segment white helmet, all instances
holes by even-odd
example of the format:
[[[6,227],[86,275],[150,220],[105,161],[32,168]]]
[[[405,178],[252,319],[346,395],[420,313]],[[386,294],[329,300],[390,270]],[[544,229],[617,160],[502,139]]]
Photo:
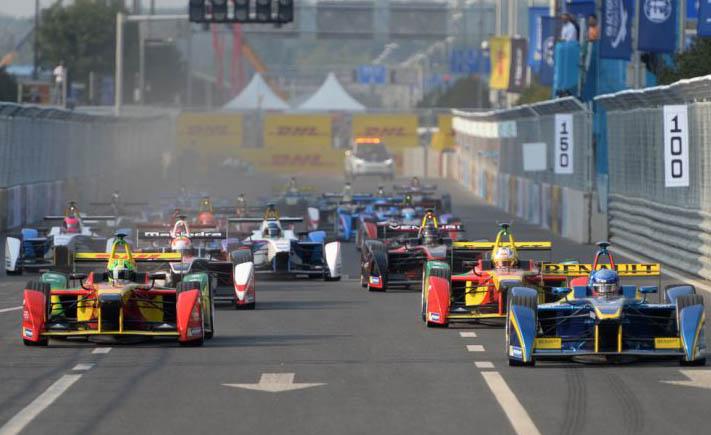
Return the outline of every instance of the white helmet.
[[[509,247],[499,247],[494,253],[492,260],[496,268],[509,268],[515,266],[517,262],[516,256],[513,250]]]

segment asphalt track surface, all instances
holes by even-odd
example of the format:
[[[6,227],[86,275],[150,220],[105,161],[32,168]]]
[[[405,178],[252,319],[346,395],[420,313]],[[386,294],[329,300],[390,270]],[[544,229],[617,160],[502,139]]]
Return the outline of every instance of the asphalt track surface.
[[[675,361],[661,361],[620,364],[539,363],[535,368],[508,368],[504,347],[504,335],[500,325],[462,324],[446,329],[427,329],[419,319],[420,293],[415,291],[366,292],[358,283],[358,257],[351,243],[343,247],[346,279],[337,283],[303,280],[258,283],[258,310],[252,311],[217,310],[217,335],[202,348],[182,348],[169,341],[105,348],[83,343],[53,342],[49,348],[25,348],[19,336],[21,289],[28,277],[0,277],[0,434],[86,434],[167,434],[200,433],[309,434],[409,434],[452,433],[635,434],[708,433],[708,405],[711,395],[706,367],[688,369],[708,379],[688,386],[662,382],[689,380]],[[454,184],[439,181],[440,188],[453,192],[455,212],[463,218],[469,239],[492,238],[498,221],[512,220],[502,212],[482,204]],[[294,374],[295,383],[321,383],[325,385],[277,393],[229,387],[222,384],[254,384],[265,374]],[[594,248],[553,237],[553,258],[589,259]],[[549,231],[514,221],[514,232],[519,240],[552,239]],[[341,180],[325,179],[313,181],[322,190],[336,190]],[[378,181],[356,181],[356,190],[374,189]]]

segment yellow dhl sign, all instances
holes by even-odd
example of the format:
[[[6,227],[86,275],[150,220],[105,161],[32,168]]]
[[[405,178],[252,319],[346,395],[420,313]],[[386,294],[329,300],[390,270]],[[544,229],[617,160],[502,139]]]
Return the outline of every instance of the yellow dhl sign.
[[[489,45],[491,69],[489,84],[490,89],[504,90],[508,89],[510,80],[511,62],[511,37],[494,37],[489,39]]]
[[[661,349],[674,350],[682,348],[680,338],[676,337],[655,337],[654,341],[655,349]]]
[[[579,276],[587,276],[592,270],[593,264],[542,264],[542,273],[548,275]],[[660,264],[655,263],[641,264],[616,264],[615,269],[620,276],[635,276],[639,277],[650,276],[658,276],[662,273]],[[599,264],[595,270],[610,268],[610,264]]]
[[[540,338],[535,338],[534,349],[547,350],[558,350],[562,348],[562,339],[559,337],[544,337]]]
[[[417,131],[418,125],[418,120],[417,115],[411,114],[354,114],[352,121],[352,137],[376,137],[381,139],[387,148],[400,148],[415,147],[419,145],[419,140]]]
[[[332,127],[330,115],[299,115],[277,114],[267,114],[264,120],[264,144],[266,148],[279,148],[284,150],[291,149],[296,146],[320,146],[329,149],[332,145]]]
[[[202,153],[217,156],[234,156],[237,149],[243,145],[243,118],[241,114],[221,113],[182,113],[177,120],[177,138],[179,150],[198,149]]]
[[[495,242],[453,242],[452,246],[459,249],[478,250],[492,250],[495,246]],[[515,245],[516,249],[521,250],[548,250],[552,249],[552,243],[541,241],[539,242],[516,242]],[[499,243],[500,246],[510,246],[511,244],[507,242]]]

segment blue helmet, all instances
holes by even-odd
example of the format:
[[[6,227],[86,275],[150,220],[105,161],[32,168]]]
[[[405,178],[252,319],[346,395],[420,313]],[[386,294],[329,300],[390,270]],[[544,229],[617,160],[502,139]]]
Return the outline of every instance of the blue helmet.
[[[619,290],[619,275],[615,270],[609,269],[601,269],[592,273],[590,277],[590,286],[597,295],[610,295],[617,294]]]

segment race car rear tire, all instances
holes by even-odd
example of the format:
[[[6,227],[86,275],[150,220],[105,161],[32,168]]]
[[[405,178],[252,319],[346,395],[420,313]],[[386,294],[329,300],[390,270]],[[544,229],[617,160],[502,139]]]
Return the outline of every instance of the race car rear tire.
[[[537,313],[538,300],[537,296],[526,294],[513,294],[508,298],[507,303],[508,308],[506,320],[506,343],[505,348],[508,356],[510,345],[510,335],[513,327],[510,324],[510,320],[511,310],[513,306],[524,306],[532,309],[534,313]],[[525,362],[520,360],[508,357],[509,366],[516,367],[535,367],[535,358],[532,357],[530,361]],[[537,322],[537,319],[533,321]]]
[[[44,294],[45,298],[45,311],[48,319],[51,312],[51,284],[35,280],[30,280],[32,281],[28,281],[25,287],[28,290],[33,290],[38,291]],[[46,337],[36,341],[34,341],[23,339],[23,344],[26,346],[35,346],[40,347],[47,346],[49,341]]]
[[[23,272],[22,266],[17,266],[15,270],[14,271],[6,270],[6,275],[11,276],[21,276]]]
[[[372,275],[372,271],[373,267],[377,267],[380,276],[382,287],[378,288],[374,288],[370,286],[369,281],[367,286],[369,291],[380,291],[384,292],[387,291],[388,253],[384,243],[378,240],[370,240],[366,242],[366,247],[371,258],[370,258],[369,272],[368,276]]]
[[[176,302],[177,300],[177,296],[182,292],[194,290],[201,291],[200,283],[196,281],[181,281],[176,287]],[[206,338],[207,338],[208,332],[204,327],[204,320],[203,322],[203,336],[199,339],[186,342],[179,342],[180,346],[191,347],[198,347],[203,345]]]
[[[70,250],[69,246],[55,246],[54,251],[54,270],[63,272],[67,273],[71,272],[73,268],[72,265],[73,255],[72,250]]]

